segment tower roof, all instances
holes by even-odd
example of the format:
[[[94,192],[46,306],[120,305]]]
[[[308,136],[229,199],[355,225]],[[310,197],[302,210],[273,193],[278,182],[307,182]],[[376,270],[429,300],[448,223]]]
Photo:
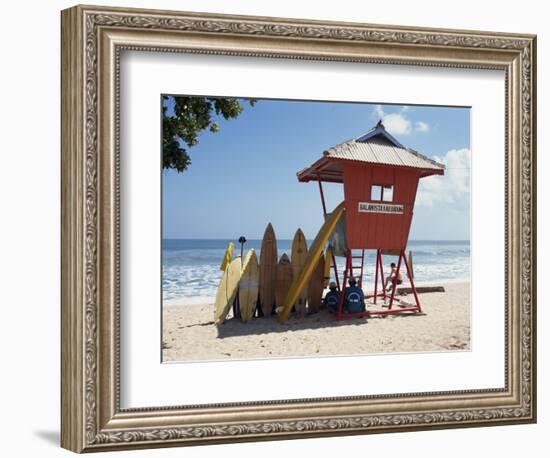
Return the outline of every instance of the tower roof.
[[[441,176],[444,172],[445,166],[425,156],[410,148],[405,147],[387,131],[380,120],[370,131],[358,138],[349,140],[338,144],[325,150],[322,157],[313,164],[297,173],[299,181],[305,181],[318,180],[320,175],[321,181],[343,182],[343,172],[342,161],[352,161],[377,165],[412,168],[421,170],[421,177],[437,174]]]

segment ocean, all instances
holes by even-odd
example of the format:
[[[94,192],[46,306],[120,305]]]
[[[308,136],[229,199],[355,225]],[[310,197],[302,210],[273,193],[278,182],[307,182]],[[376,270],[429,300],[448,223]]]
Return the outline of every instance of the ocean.
[[[162,254],[162,283],[163,303],[168,305],[178,303],[196,304],[211,301],[215,296],[222,273],[219,268],[229,240],[197,239],[163,239]],[[445,241],[415,240],[409,242],[407,249],[412,251],[415,283],[431,283],[435,284],[453,281],[470,281],[470,241]],[[367,250],[365,256],[364,289],[373,289],[375,270],[375,251]],[[292,240],[277,240],[279,256],[286,252],[290,257]],[[245,243],[244,254],[251,248],[255,249],[259,258],[261,240],[250,240]],[[397,262],[397,257],[384,256],[384,271],[387,276],[390,262]],[[344,265],[344,258],[336,257],[340,276]],[[235,246],[234,255],[240,255],[240,246],[237,240],[233,240]]]

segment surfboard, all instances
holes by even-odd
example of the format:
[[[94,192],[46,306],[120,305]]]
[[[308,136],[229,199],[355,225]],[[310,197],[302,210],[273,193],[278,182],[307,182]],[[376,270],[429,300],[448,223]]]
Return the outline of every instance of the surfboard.
[[[330,280],[330,273],[332,265],[332,253],[333,253],[332,249],[329,244],[326,250],[324,258],[324,275],[323,273],[324,280],[323,284],[324,288],[328,287]]]
[[[325,221],[318,233],[309,249],[308,256],[304,267],[301,271],[298,276],[293,278],[293,282],[290,288],[283,305],[283,309],[278,316],[278,321],[283,324],[289,317],[293,305],[297,299],[301,290],[307,283],[316,265],[317,261],[336,225],[341,218],[345,209],[343,201],[331,214]]]
[[[243,263],[242,272],[239,284],[239,300],[241,320],[244,322],[250,321],[254,315],[258,299],[259,287],[259,267],[257,257],[254,249],[250,249],[247,254]]]
[[[225,306],[227,302],[227,285],[229,266],[227,266],[223,274],[221,279],[216,293],[216,297],[214,307],[214,319],[215,323],[218,319],[218,316],[221,315],[221,311]]]
[[[220,265],[220,270],[225,271],[225,270],[232,260],[232,257],[234,248],[234,244],[233,242],[229,242],[226,249],[224,256]]]
[[[409,250],[408,255],[408,261],[410,273],[411,275],[411,279],[414,280],[413,260],[412,255],[412,251]]]
[[[278,258],[277,249],[277,243],[273,227],[270,222],[265,230],[261,246],[260,259],[259,286],[259,299],[262,311],[264,316],[269,317],[273,309],[275,302],[275,287],[277,263]]]
[[[315,313],[319,312],[321,305],[324,287],[325,258],[322,252],[310,278],[308,285],[308,313]]]
[[[229,265],[224,272],[216,296],[214,320],[216,325],[222,324],[226,318],[237,294],[239,282],[241,275],[241,258],[237,256]]]
[[[291,261],[285,252],[281,257],[278,264],[277,268],[276,279],[276,288],[275,292],[276,304],[277,308],[281,307],[287,294],[292,282],[293,277],[293,273]]]
[[[296,278],[304,267],[308,253],[307,243],[304,235],[301,229],[298,229],[295,234],[292,244],[291,256],[293,273],[293,278]],[[305,283],[300,292],[296,300],[295,306],[297,315],[305,315],[306,311],[307,291],[307,283]]]

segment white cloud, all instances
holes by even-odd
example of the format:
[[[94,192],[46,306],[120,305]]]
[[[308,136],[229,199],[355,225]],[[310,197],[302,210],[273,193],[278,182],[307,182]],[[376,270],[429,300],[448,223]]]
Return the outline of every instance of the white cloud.
[[[427,123],[420,121],[413,123],[405,114],[409,108],[408,106],[403,106],[398,113],[385,113],[381,105],[376,105],[374,108],[375,115],[382,120],[384,126],[389,133],[396,135],[409,135],[415,132],[420,132],[424,133],[429,131],[429,126]]]
[[[410,121],[404,116],[398,113],[386,114],[388,115],[383,116],[382,121],[385,127],[390,133],[398,135],[407,135],[411,134],[412,130],[412,126]]]
[[[442,157],[434,157],[435,160],[444,164],[446,168],[444,176],[432,176],[420,179],[418,191],[415,204],[421,206],[433,206],[439,204],[451,204],[458,208],[463,208],[469,203],[470,185],[470,175],[471,153],[469,149],[450,150]]]
[[[425,122],[421,121],[417,121],[415,124],[415,130],[419,132],[423,132],[424,133],[429,132],[430,128],[430,126]]]
[[[374,107],[374,111],[377,117],[381,119],[387,131],[392,134],[399,135],[407,135],[411,134],[413,129],[411,121],[405,116],[403,114],[407,109],[409,107],[403,107],[399,113],[385,113],[381,105],[377,105]]]

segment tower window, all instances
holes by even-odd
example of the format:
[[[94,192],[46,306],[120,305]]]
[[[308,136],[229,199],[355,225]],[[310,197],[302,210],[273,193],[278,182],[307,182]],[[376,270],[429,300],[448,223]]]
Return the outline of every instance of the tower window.
[[[393,185],[388,186],[386,185],[371,185],[371,201],[378,201],[393,202],[393,193],[394,189]]]
[[[386,202],[392,202],[393,200],[393,186],[383,186],[382,191],[382,200]]]
[[[372,185],[371,188],[371,200],[378,201],[382,200],[382,186],[378,185]]]

